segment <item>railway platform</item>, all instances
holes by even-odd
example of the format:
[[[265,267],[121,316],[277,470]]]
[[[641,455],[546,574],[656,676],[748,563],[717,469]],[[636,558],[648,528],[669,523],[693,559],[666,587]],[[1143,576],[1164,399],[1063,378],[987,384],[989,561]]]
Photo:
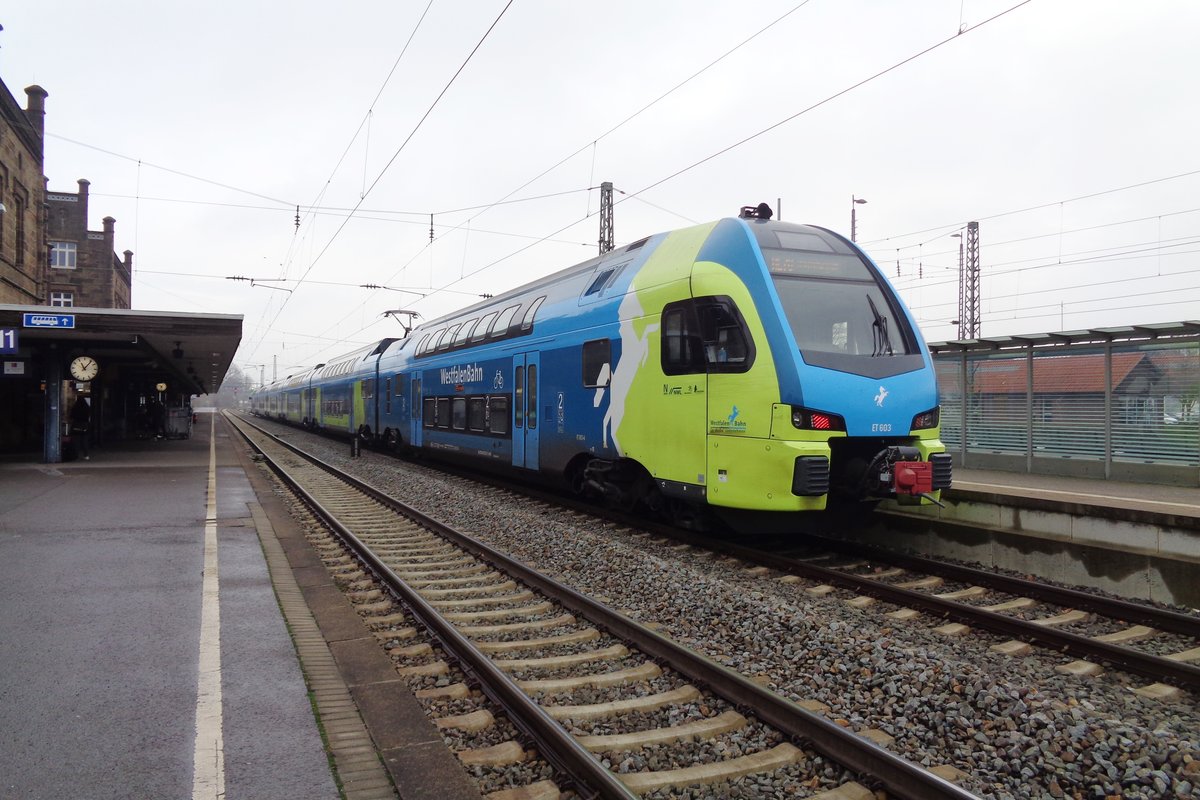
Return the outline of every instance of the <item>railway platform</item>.
[[[381,653],[382,664],[361,654],[367,633],[261,474],[253,469],[222,419],[203,413],[190,439],[132,441],[93,449],[90,460],[62,464],[0,462],[0,651],[0,798],[42,798],[338,798],[386,798],[396,797],[394,782],[406,785],[405,797],[464,797],[462,770]],[[390,734],[376,743],[368,731],[373,716]]]
[[[1176,523],[1186,526],[1190,521],[1200,529],[1200,489],[1193,487],[1117,481],[1104,481],[1070,477],[971,469],[956,469],[951,496],[960,499],[992,500],[1005,505],[1036,502],[1046,509],[1068,510],[1094,509],[1097,516],[1121,516],[1149,521],[1156,519],[1173,518]]]
[[[887,546],[904,546],[927,553],[1041,575],[1067,583],[1098,588],[1126,596],[1200,607],[1200,589],[1193,578],[1200,567],[1200,488],[956,468],[952,488],[943,493],[944,506],[903,507],[887,502],[880,507],[894,524],[870,533],[875,542]]]

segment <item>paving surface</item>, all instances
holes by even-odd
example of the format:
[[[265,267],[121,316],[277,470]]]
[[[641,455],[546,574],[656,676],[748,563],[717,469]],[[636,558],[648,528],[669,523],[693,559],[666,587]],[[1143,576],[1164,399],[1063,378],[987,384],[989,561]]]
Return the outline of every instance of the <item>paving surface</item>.
[[[0,718],[0,798],[185,798],[193,796],[205,523],[209,472],[210,419],[202,418],[191,439],[137,442],[93,451],[91,461],[56,465],[8,463],[0,466]],[[217,508],[225,798],[256,800],[338,797],[295,652],[275,598],[251,512],[254,494],[225,433],[219,429],[216,453]]]
[[[952,492],[968,492],[993,495],[999,503],[1006,498],[1038,499],[1046,502],[1145,512],[1200,520],[1200,488],[1124,482],[983,470],[969,470],[955,467]]]

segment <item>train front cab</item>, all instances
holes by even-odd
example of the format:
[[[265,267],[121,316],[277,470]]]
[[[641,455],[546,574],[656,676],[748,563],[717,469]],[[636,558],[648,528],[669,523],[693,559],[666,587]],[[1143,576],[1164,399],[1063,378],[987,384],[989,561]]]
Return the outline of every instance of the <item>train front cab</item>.
[[[738,261],[735,248],[717,246],[750,288],[747,318],[759,316],[751,330],[771,356],[757,359],[745,379],[731,384],[726,375],[710,375],[709,402],[712,410],[730,409],[729,428],[737,421],[733,411],[737,397],[753,396],[755,413],[770,408],[769,431],[743,436],[741,430],[719,430],[713,413],[709,437],[711,503],[733,507],[796,510],[825,510],[831,495],[856,501],[894,497],[902,502],[930,502],[950,483],[950,460],[940,439],[936,381],[931,361],[910,314],[880,272],[860,250],[837,234],[814,227],[754,221],[743,223],[755,242],[757,268]],[[702,257],[696,264],[696,287],[721,279],[722,272]],[[723,464],[736,465],[742,476],[735,486]],[[757,285],[765,272],[766,286]]]
[[[949,460],[939,439],[936,384],[929,357],[906,310],[879,273],[855,247],[834,234],[805,226],[774,225],[747,231],[740,222],[724,221],[709,232],[692,259],[687,300],[671,289],[668,272],[658,269],[659,286],[634,287],[643,308],[662,308],[659,339],[662,371],[651,398],[636,383],[628,397],[642,397],[658,411],[625,418],[619,441],[626,453],[646,464],[662,492],[671,497],[702,501],[719,508],[785,512],[825,510],[831,493],[857,500],[890,497],[921,503],[949,483]],[[637,328],[623,322],[623,348],[637,342]],[[645,445],[672,442],[665,454]],[[889,343],[886,319],[894,320]],[[703,438],[687,434],[703,429]]]

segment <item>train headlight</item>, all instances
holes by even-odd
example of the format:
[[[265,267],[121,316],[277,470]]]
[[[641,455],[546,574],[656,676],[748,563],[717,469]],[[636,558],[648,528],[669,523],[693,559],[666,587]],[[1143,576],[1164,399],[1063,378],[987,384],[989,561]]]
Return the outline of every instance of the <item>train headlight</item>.
[[[797,429],[804,430],[827,431],[846,431],[844,419],[840,415],[792,406],[792,423]]]
[[[912,423],[911,430],[917,430],[937,428],[940,423],[940,407],[936,407],[916,415],[913,419]]]

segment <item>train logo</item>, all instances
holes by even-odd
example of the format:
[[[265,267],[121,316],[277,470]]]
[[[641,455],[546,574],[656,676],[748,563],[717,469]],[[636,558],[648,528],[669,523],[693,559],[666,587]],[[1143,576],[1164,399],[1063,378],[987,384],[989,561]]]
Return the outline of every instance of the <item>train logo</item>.
[[[876,406],[882,408],[885,400],[889,393],[885,387],[881,385],[878,392],[874,398]]]

